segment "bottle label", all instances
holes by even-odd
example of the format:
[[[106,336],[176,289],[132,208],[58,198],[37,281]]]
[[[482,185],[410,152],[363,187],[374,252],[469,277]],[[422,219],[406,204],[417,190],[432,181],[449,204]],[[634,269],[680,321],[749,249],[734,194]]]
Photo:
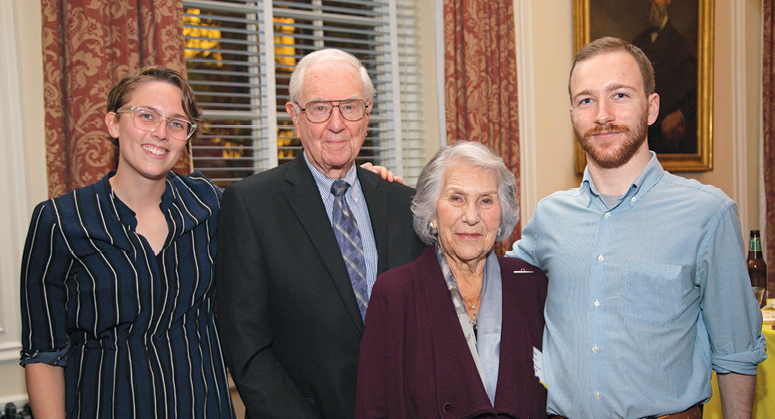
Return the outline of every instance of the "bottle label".
[[[752,238],[749,243],[749,251],[762,251],[761,246],[760,239],[758,238]]]

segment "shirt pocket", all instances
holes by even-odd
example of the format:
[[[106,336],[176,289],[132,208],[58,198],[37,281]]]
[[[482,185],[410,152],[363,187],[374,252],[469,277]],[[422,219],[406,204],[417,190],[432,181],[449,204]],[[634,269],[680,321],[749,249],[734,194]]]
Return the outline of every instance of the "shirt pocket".
[[[643,262],[629,262],[627,266],[625,296],[625,315],[628,321],[639,323],[643,325],[661,326],[675,321],[680,315],[681,291],[681,265],[668,265]]]

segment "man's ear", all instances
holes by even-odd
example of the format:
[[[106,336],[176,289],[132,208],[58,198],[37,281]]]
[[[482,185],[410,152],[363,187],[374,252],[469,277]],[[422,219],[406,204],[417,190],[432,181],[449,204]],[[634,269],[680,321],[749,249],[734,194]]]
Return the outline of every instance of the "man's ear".
[[[287,102],[285,106],[286,110],[286,111],[292,119],[292,121],[296,126],[299,115],[299,110],[300,110],[296,104],[292,102]]]
[[[291,118],[294,125],[294,130],[296,138],[301,138],[301,134],[299,128],[300,108],[299,106],[292,102],[286,102],[286,111]]]
[[[657,93],[652,93],[648,99],[648,125],[652,125],[656,120],[659,114],[660,98]]]

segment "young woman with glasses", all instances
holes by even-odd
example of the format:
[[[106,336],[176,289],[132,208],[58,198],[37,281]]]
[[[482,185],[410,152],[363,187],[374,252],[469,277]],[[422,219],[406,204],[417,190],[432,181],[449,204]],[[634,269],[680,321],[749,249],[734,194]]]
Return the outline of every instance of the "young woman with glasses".
[[[35,417],[229,418],[234,416],[215,323],[212,267],[216,249],[215,235],[221,190],[198,172],[183,177],[171,171],[192,139],[197,136],[197,121],[201,114],[187,80],[175,70],[151,66],[122,78],[109,94],[105,123],[119,150],[118,168],[96,183],[39,204],[33,214],[23,256],[21,291],[23,328],[21,362],[25,367],[30,401]]]

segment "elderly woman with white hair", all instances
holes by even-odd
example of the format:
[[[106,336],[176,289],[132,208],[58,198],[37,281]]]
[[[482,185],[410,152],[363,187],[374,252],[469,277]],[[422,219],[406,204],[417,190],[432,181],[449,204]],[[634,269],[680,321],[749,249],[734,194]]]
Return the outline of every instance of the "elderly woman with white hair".
[[[497,257],[492,250],[495,240],[506,240],[520,218],[515,179],[500,157],[480,143],[460,142],[440,149],[421,172],[413,202],[414,229],[429,246],[418,260],[386,272],[378,278],[372,292],[360,351],[356,411],[356,418],[527,417],[545,417],[546,390],[536,376],[534,352],[541,350],[546,278],[540,270],[518,259]]]

